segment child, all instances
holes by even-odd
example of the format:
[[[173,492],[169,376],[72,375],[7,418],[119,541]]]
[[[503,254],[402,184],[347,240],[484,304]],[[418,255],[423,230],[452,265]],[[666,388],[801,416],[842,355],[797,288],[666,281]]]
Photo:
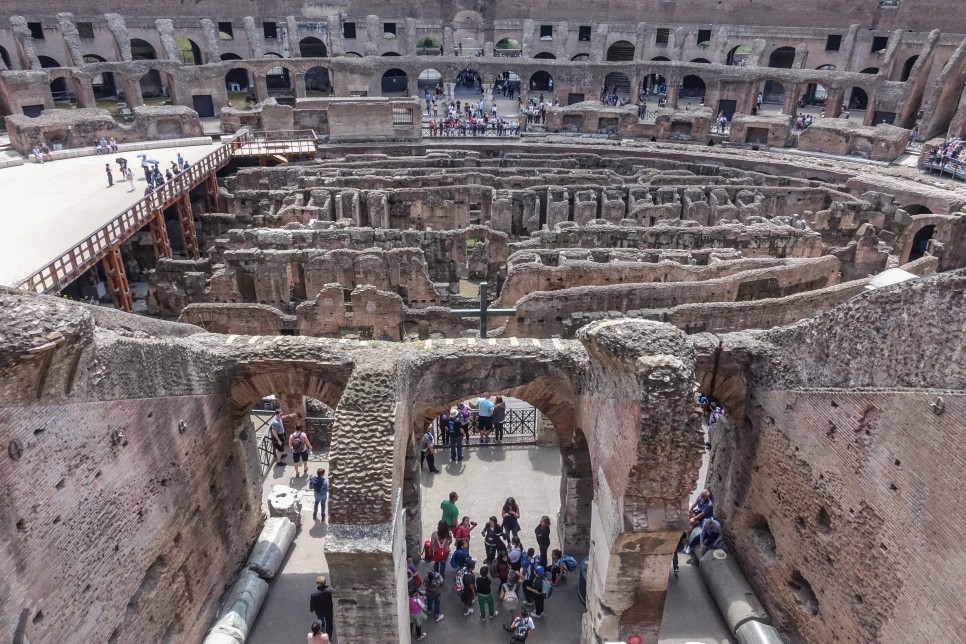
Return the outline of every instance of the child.
[[[410,622],[415,631],[416,639],[421,640],[425,638],[426,634],[422,632],[421,625],[426,620],[425,608],[425,604],[419,596],[417,592],[411,592],[409,598]]]
[[[436,622],[440,621],[445,617],[441,612],[441,595],[444,584],[444,579],[442,575],[434,571],[429,571],[426,584],[426,594],[427,608],[433,615]]]

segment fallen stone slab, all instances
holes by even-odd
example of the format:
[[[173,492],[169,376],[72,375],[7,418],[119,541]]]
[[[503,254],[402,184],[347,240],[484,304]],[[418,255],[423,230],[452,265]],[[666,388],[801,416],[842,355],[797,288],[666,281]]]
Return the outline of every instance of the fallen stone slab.
[[[270,517],[285,517],[289,519],[297,526],[301,526],[301,504],[298,497],[298,491],[288,486],[281,485],[273,486],[268,502],[268,510]]]
[[[268,592],[268,583],[251,570],[245,569],[231,589],[221,615],[205,639],[203,644],[244,644]]]

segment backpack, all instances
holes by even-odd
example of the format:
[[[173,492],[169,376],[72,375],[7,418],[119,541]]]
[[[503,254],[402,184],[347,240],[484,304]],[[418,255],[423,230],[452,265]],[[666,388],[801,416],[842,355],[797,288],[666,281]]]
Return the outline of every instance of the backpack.
[[[517,625],[511,634],[511,642],[517,643],[521,643],[526,642],[528,635],[529,631],[529,627],[525,625]]]
[[[542,593],[545,598],[549,598],[552,594],[553,586],[547,578],[542,579]]]
[[[461,549],[457,549],[451,558],[450,562],[450,566],[454,569],[460,569],[464,568],[467,559],[467,555],[465,551]]]
[[[465,590],[464,577],[467,572],[465,567],[460,567],[455,577],[454,582],[454,591],[461,593]]]
[[[566,567],[567,571],[572,572],[577,569],[577,562],[573,557],[568,555],[564,555],[560,560]]]
[[[292,436],[291,441],[291,446],[294,452],[299,452],[303,451],[305,446],[303,436],[300,431]]]
[[[512,588],[505,584],[505,588],[503,597],[503,601],[505,608],[511,611],[515,609],[519,602],[519,599],[516,593]]]
[[[519,558],[520,566],[521,570],[529,570],[530,568],[531,561],[529,557],[526,553],[521,553],[520,560]]]

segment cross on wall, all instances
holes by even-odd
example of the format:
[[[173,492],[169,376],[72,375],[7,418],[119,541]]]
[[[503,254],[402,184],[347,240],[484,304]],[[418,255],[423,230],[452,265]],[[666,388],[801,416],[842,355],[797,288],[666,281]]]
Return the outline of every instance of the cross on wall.
[[[456,317],[478,317],[480,321],[480,338],[487,338],[488,320],[491,317],[509,317],[516,314],[516,308],[502,308],[488,309],[488,290],[489,288],[487,280],[480,283],[480,305],[479,309],[452,309],[451,314]]]

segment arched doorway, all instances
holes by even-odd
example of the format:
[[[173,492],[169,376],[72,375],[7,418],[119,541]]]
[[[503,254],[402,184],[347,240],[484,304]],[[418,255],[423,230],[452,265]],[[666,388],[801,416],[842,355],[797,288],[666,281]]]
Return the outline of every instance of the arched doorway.
[[[155,48],[145,40],[137,38],[132,38],[130,42],[131,46],[132,60],[153,60],[157,59]]]
[[[299,43],[299,48],[302,57],[309,58],[322,58],[327,57],[327,49],[323,41],[316,37],[311,36],[302,39]]]
[[[784,103],[785,95],[785,89],[782,83],[776,80],[769,79],[763,82],[760,88],[758,96],[760,104],[759,113],[763,110],[770,113],[779,113]],[[767,106],[778,106],[777,110]]]
[[[96,100],[116,99],[118,96],[116,80],[112,72],[103,72],[93,77],[91,81],[92,85],[92,89]],[[95,64],[101,62],[106,62],[104,58],[93,54],[88,54],[83,57],[84,64]]]
[[[408,93],[408,77],[405,71],[397,68],[387,70],[382,76],[381,83],[381,91],[383,96],[400,95],[404,95]]]
[[[628,62],[634,60],[635,50],[635,46],[631,43],[625,40],[614,42],[608,49],[606,55],[606,61],[611,62]]]
[[[869,67],[860,71],[860,73],[869,74],[878,74],[880,70],[878,69],[880,68],[873,67]]]
[[[679,94],[679,99],[685,99],[687,106],[693,106],[703,104],[706,88],[706,83],[699,76],[693,75],[687,75],[682,80],[682,85]]]
[[[928,247],[929,240],[932,239],[935,232],[935,225],[927,225],[918,230],[913,239],[908,261],[913,261],[921,258],[926,254]]]
[[[611,72],[606,75],[604,81],[603,98],[613,100],[613,98],[621,99],[630,97],[631,88],[629,79],[626,75],[620,72]]]
[[[573,62],[586,62],[590,61],[590,55],[585,53],[574,55],[571,60]]]
[[[902,207],[908,214],[913,215],[932,214],[932,212],[927,206],[920,204],[910,204]]]
[[[667,83],[666,78],[662,75],[655,72],[644,77],[641,84],[641,89],[639,99],[646,101],[648,95],[656,97],[666,93],[667,89],[666,85]]]
[[[269,96],[274,97],[290,97],[294,96],[294,89],[290,72],[288,68],[280,65],[269,69],[266,73],[266,85]],[[265,57],[273,57],[282,58],[278,54],[267,53]]]
[[[426,69],[419,73],[417,80],[417,85],[418,93],[423,97],[427,92],[431,95],[440,96],[443,94],[442,74],[437,69]]]
[[[556,59],[556,56],[554,54],[547,52],[541,52],[534,56],[535,59]]]
[[[741,44],[732,48],[729,52],[726,58],[726,64],[730,66],[745,66],[748,58],[753,51],[753,47],[748,44]]]
[[[905,82],[909,79],[913,67],[919,59],[919,55],[913,55],[906,60],[901,69],[900,75],[898,80],[901,82]]]
[[[443,47],[441,42],[437,38],[429,36],[425,36],[418,41],[417,46],[417,55],[443,55]]]
[[[203,63],[201,51],[198,45],[190,39],[185,37],[180,37],[175,40],[176,45],[180,52],[181,58],[181,62],[186,65],[202,65]]]
[[[533,74],[530,79],[530,91],[543,92],[553,92],[553,77],[547,72],[542,70]]]
[[[504,38],[496,43],[494,50],[494,55],[500,57],[519,57],[522,53],[522,46],[520,42],[511,38]]]
[[[142,98],[146,100],[146,104],[157,105],[165,103],[170,96],[170,77],[168,74],[156,69],[152,69],[140,77],[139,81]]]
[[[853,87],[847,95],[849,97],[847,102],[846,109],[851,112],[865,112],[868,107],[869,98],[865,90],[859,87]]]
[[[498,98],[512,99],[520,95],[521,85],[521,80],[518,74],[510,70],[499,73],[494,84],[494,96]]]
[[[328,96],[332,94],[332,87],[329,69],[324,67],[316,66],[306,71],[305,76],[306,96]]]
[[[55,103],[73,103],[74,97],[68,87],[67,80],[61,76],[52,80],[49,85],[49,88]],[[38,58],[42,68],[47,69],[61,67],[60,63],[56,60],[48,56],[40,55]]]
[[[454,91],[454,96],[462,99],[479,100],[482,94],[482,80],[480,75],[477,71],[470,69],[465,69],[457,73]]]
[[[248,102],[253,102],[255,98],[252,92],[253,88],[251,82],[251,77],[248,69],[242,68],[232,68],[225,76],[225,82],[229,100],[234,108],[241,108]]]
[[[777,48],[770,53],[768,67],[775,68],[782,68],[791,69],[794,62],[795,56],[795,48],[786,46]]]
[[[702,58],[697,58],[690,61],[691,63],[702,64],[710,64],[710,61],[706,59]]]

